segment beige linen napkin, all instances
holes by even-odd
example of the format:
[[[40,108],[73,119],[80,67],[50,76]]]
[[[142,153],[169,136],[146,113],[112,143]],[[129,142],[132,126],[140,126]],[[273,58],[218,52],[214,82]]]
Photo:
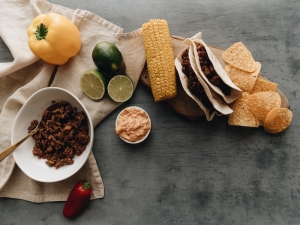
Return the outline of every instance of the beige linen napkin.
[[[32,54],[28,47],[26,29],[36,15],[52,12],[60,13],[75,23],[80,30],[82,41],[82,47],[78,55],[70,59],[68,63],[59,67],[51,86],[62,87],[72,92],[81,100],[91,115],[94,127],[99,124],[102,119],[120,105],[114,102],[107,97],[99,101],[94,101],[85,96],[79,85],[79,76],[88,69],[95,69],[91,56],[92,49],[98,41],[106,40],[114,43],[121,49],[126,67],[126,74],[133,80],[135,88],[145,63],[145,55],[140,29],[125,34],[121,28],[90,12],[78,9],[74,10],[50,3],[44,0],[22,0],[4,1],[0,0],[0,36],[8,47],[14,58],[13,62],[5,63],[0,63],[0,152],[10,146],[10,138],[13,121],[17,113],[28,98],[36,91],[46,86],[55,67],[40,60]],[[86,164],[73,176],[63,181],[52,183],[43,183],[32,180],[19,169],[11,155],[0,163],[0,197],[7,197],[27,200],[33,202],[62,201],[66,200],[70,190],[79,179],[86,179],[90,181],[93,187],[92,199],[104,197],[104,185],[93,153],[91,153]]]

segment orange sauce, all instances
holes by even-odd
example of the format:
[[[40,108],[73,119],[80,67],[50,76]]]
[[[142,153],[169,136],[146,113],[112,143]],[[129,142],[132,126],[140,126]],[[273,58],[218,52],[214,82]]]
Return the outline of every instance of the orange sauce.
[[[150,120],[146,112],[141,109],[133,107],[126,107],[121,113],[118,118],[116,125],[116,132],[121,138],[131,142],[135,142],[140,140],[144,138],[147,134],[150,129],[151,125],[150,124]]]

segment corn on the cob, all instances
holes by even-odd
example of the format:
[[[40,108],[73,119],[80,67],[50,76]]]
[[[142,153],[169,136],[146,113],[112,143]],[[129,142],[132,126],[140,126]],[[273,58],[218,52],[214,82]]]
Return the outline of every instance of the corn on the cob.
[[[148,71],[152,93],[154,98],[155,102],[161,101],[175,97],[177,93],[176,82],[176,76],[175,71],[174,58],[169,30],[168,25],[166,20],[148,20],[150,21],[142,25],[142,36],[145,48]]]

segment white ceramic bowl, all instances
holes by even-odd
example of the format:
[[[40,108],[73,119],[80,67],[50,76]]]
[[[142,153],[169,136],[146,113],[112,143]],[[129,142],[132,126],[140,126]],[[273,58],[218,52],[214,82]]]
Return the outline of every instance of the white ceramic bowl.
[[[130,108],[136,108],[144,112],[148,117],[150,125],[150,129],[149,130],[143,138],[137,141],[133,142],[129,141],[125,139],[120,136],[119,137],[124,141],[127,143],[133,144],[137,144],[142,142],[149,136],[151,129],[151,122],[150,117],[147,112],[143,109],[139,107],[135,106],[129,106],[131,107],[127,107],[120,112],[117,117],[115,125],[117,128],[117,123],[121,114],[122,114],[125,109]]]
[[[87,116],[89,123],[89,129],[90,141],[86,147],[85,151],[79,156],[74,156],[74,163],[71,165],[66,165],[58,168],[50,167],[45,163],[46,159],[40,159],[32,153],[32,151],[35,141],[31,136],[13,152],[13,156],[20,169],[28,176],[36,181],[45,182],[55,182],[63,180],[73,175],[83,166],[87,159],[92,148],[94,137],[94,132],[92,122],[89,113],[77,97],[67,90],[57,87],[47,87],[36,92],[28,99],[20,110],[15,119],[13,124],[11,136],[11,143],[13,144],[22,138],[27,135],[29,126],[32,120],[36,120],[40,121],[41,116],[45,109],[51,105],[53,101],[57,102],[62,101],[68,101],[72,106],[77,108],[79,112],[84,111]]]

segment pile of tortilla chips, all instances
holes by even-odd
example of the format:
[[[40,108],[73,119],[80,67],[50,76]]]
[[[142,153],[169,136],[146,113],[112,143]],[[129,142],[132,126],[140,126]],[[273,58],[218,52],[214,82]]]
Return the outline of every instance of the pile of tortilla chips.
[[[277,84],[258,77],[261,68],[261,64],[253,59],[252,55],[248,49],[244,46],[242,42],[239,42],[234,44],[224,51],[222,58],[227,64],[224,69],[227,73],[235,85],[240,88],[243,92],[240,96],[234,103],[232,107],[233,113],[230,114],[228,122],[230,125],[250,127],[255,127],[264,126],[265,131],[273,134],[278,133],[286,129],[291,124],[293,115],[290,109],[285,108],[281,108],[281,98],[277,91]]]

